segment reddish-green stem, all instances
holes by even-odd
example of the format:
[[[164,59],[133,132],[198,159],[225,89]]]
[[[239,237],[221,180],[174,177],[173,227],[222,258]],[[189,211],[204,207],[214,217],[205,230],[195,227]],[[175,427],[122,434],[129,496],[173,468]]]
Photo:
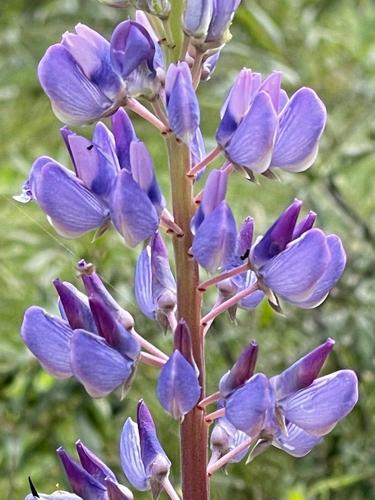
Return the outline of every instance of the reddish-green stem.
[[[201,399],[204,398],[205,377],[204,354],[204,339],[200,331],[201,297],[197,290],[199,282],[199,272],[197,264],[189,255],[189,250],[192,244],[192,235],[190,229],[190,221],[195,209],[193,198],[192,180],[188,178],[186,174],[190,167],[190,152],[188,147],[171,135],[166,138],[168,148],[172,193],[173,215],[175,221],[184,233],[183,237],[173,239],[175,256],[177,285],[177,298],[178,318],[183,318],[187,323],[191,332],[194,358],[200,373],[200,382],[202,389]],[[207,426],[204,420],[204,410],[196,406],[191,412],[186,415],[181,426],[181,453],[182,487],[184,500],[208,500],[207,457]]]

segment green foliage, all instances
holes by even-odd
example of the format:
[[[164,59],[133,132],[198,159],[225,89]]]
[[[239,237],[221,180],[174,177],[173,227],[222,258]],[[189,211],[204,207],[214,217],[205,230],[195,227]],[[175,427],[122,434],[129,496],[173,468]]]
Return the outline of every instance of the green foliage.
[[[373,195],[375,127],[372,117],[375,92],[375,5],[369,0],[268,0],[264,2],[244,0],[232,28],[233,38],[225,49],[213,79],[199,90],[207,147],[213,146],[212,137],[218,122],[218,109],[234,76],[243,65],[266,74],[276,68],[284,71],[284,84],[290,93],[300,85],[312,86],[327,104],[329,121],[317,162],[309,172],[300,175],[280,174],[281,183],[262,178],[256,186],[236,175],[231,183],[230,198],[238,218],[250,214],[256,218],[258,235],[295,196],[305,199],[306,208],[318,211],[319,225],[329,232],[337,232],[343,239],[350,259],[343,279],[322,307],[309,312],[286,306],[284,316],[278,316],[265,304],[254,313],[239,313],[238,327],[221,317],[207,339],[208,392],[214,391],[220,377],[247,341],[254,338],[260,343],[259,369],[272,376],[329,335],[338,341],[326,371],[350,367],[357,371],[361,385],[359,406],[305,459],[295,459],[272,449],[249,465],[229,465],[228,476],[218,472],[212,479],[212,499],[242,500],[246,498],[299,500],[310,499],[339,500],[375,497],[375,470],[373,430],[375,410],[374,341],[375,200]],[[119,475],[118,438],[125,416],[133,416],[137,399],[142,396],[156,416],[160,437],[174,465],[173,480],[178,483],[178,426],[158,408],[154,393],[155,369],[141,367],[129,396],[121,402],[118,394],[93,402],[74,380],[57,381],[45,374],[20,341],[18,333],[24,309],[34,303],[53,311],[57,308],[50,280],[56,276],[75,281],[75,263],[82,257],[95,263],[117,298],[137,317],[137,329],[168,351],[171,340],[137,312],[132,291],[132,275],[136,253],[125,249],[113,231],[91,245],[89,236],[74,242],[57,237],[37,206],[16,204],[10,196],[19,192],[34,157],[45,153],[68,165],[68,157],[58,136],[59,124],[51,112],[49,103],[38,85],[35,69],[45,49],[80,20],[109,36],[115,24],[123,19],[124,11],[108,8],[93,0],[11,0],[0,2],[0,104],[1,108],[0,141],[0,294],[1,335],[0,340],[0,488],[2,499],[24,498],[29,474],[41,491],[53,491],[55,484],[65,482],[53,450],[61,443],[70,450],[78,436],[99,454]],[[156,162],[158,176],[167,195],[167,167],[163,141],[147,126],[135,119],[137,132],[147,142]]]

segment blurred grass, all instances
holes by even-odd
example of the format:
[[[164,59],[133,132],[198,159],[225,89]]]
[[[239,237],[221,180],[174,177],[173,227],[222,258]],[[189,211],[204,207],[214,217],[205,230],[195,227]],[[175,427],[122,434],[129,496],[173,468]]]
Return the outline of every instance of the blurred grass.
[[[254,313],[240,313],[237,327],[221,317],[207,339],[208,391],[214,391],[218,380],[247,341],[254,337],[260,344],[259,369],[272,376],[303,353],[331,335],[338,343],[325,371],[349,367],[358,371],[361,395],[359,406],[307,458],[295,459],[273,449],[247,467],[243,464],[229,466],[229,476],[219,473],[212,480],[212,500],[230,499],[335,500],[375,498],[375,465],[374,418],[375,413],[374,370],[375,233],[374,160],[375,124],[373,117],[375,90],[375,4],[369,0],[267,0],[263,2],[244,0],[233,25],[233,40],[225,49],[212,81],[201,86],[202,124],[208,149],[213,145],[213,136],[218,120],[218,109],[235,75],[243,65],[266,74],[276,68],[284,72],[284,87],[290,92],[303,85],[313,87],[327,104],[329,119],[318,159],[311,171],[300,175],[280,174],[280,183],[260,178],[260,187],[234,176],[229,196],[239,220],[249,214],[255,217],[259,234],[296,195],[304,200],[306,208],[318,211],[320,226],[343,237],[349,259],[345,276],[326,302],[314,311],[302,311],[286,306],[285,317],[275,315],[265,303]],[[137,312],[131,286],[136,253],[125,249],[113,231],[91,245],[91,235],[76,241],[65,241],[56,236],[38,207],[17,205],[10,197],[19,191],[34,158],[44,153],[68,165],[68,158],[58,134],[59,125],[36,79],[36,67],[46,48],[77,23],[82,21],[108,36],[124,14],[101,5],[94,0],[2,0],[0,7],[0,228],[0,403],[0,497],[10,500],[23,498],[27,490],[27,476],[31,474],[39,491],[52,491],[56,483],[66,484],[53,450],[61,444],[71,450],[78,436],[119,473],[118,438],[125,416],[134,416],[135,403],[142,395],[155,414],[161,439],[174,463],[172,478],[178,483],[178,426],[160,411],[154,395],[155,370],[141,366],[130,395],[122,402],[116,394],[104,400],[92,401],[74,380],[57,381],[45,374],[20,341],[18,332],[24,309],[33,303],[56,311],[51,279],[57,276],[75,282],[75,263],[82,257],[94,262],[117,298],[137,317],[137,328],[168,351],[171,341]],[[168,195],[166,155],[162,141],[147,125],[135,120],[137,134],[148,143],[155,160],[159,179]]]

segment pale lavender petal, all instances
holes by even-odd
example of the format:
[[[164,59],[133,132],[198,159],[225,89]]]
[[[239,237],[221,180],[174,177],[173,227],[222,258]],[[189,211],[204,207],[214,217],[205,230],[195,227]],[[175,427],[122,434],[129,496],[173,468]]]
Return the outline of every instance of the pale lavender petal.
[[[317,95],[312,89],[306,88],[301,88],[293,95],[284,109],[280,117],[279,129],[276,138],[274,150],[271,162],[271,167],[276,167],[293,172],[300,172],[305,170],[311,166],[317,155],[318,151],[319,141],[324,129],[326,121],[326,110],[324,105]]]
[[[335,341],[329,337],[325,342],[298,360],[292,365],[280,374],[271,378],[270,381],[276,393],[277,399],[281,399],[301,389],[309,386],[317,377],[321,369],[334,346]]]
[[[225,266],[232,256],[235,250],[237,233],[236,228],[236,224],[231,209],[224,200],[214,210],[203,222],[199,227],[193,241],[192,250],[194,257],[201,266],[211,272],[215,272],[217,269]]]
[[[264,92],[260,92],[255,98],[251,107],[226,146],[225,151],[228,159],[237,165],[245,167],[254,171],[260,174],[269,168],[274,140],[277,124],[277,116],[273,107],[270,96]]]
[[[301,428],[307,432],[317,436],[321,436],[327,434],[336,424],[340,420],[346,416],[352,410],[358,399],[358,382],[356,374],[350,370],[341,370],[316,380],[308,387],[297,392],[286,398],[278,403],[286,419]]]
[[[274,71],[264,80],[259,89],[259,91],[264,91],[270,96],[274,109],[278,113],[280,96],[282,73],[278,71]]]
[[[32,193],[38,203],[42,209],[50,218],[57,231],[65,237],[76,237],[81,235],[88,231],[99,228],[105,224],[109,216],[109,211],[99,199],[92,193],[69,171],[54,161],[45,164],[34,173],[31,171],[30,181]]]
[[[166,76],[166,92],[169,88],[167,95],[167,109],[170,126],[177,137],[189,145],[199,126],[200,118],[200,112],[198,100],[192,82],[191,73],[187,63],[181,62],[172,70],[168,69]],[[172,78],[173,84],[168,81]]]
[[[129,148],[131,172],[133,178],[147,195],[159,213],[165,208],[165,200],[160,190],[155,174],[154,166],[152,158],[147,148],[143,142],[138,140],[130,142],[130,150]]]
[[[110,478],[114,481],[118,481],[117,480],[113,472],[94,453],[81,442],[81,440],[77,440],[75,444],[76,448],[81,464],[86,471],[93,477],[97,480],[104,486],[106,486],[106,477]]]
[[[82,497],[75,495],[75,494],[63,491],[56,491],[51,494],[46,494],[38,492],[38,497],[32,494],[27,495],[24,500],[39,500],[37,499],[44,500],[83,500]]]
[[[137,139],[137,137],[132,123],[126,112],[123,108],[121,108],[112,115],[112,127],[116,145],[116,149],[119,162],[121,168],[124,168],[130,171],[130,145],[132,141]]]
[[[55,44],[48,49],[39,64],[38,69],[38,74],[41,85],[51,101],[53,110],[58,118],[65,123],[72,125],[79,125],[92,122],[103,116],[111,107],[113,103],[110,99],[103,94],[100,89],[85,76],[77,64],[74,58],[65,47],[60,44]]]
[[[188,0],[185,4],[185,9],[183,17],[183,28],[185,33],[196,38],[203,38],[206,36],[212,15],[213,5],[213,0]]]
[[[210,437],[210,449],[220,457],[229,452],[249,438],[249,436],[245,433],[236,429],[225,417],[222,417],[217,420]],[[229,463],[238,463],[244,458],[249,451],[250,445],[248,447],[234,456]]]
[[[262,429],[265,419],[267,410],[273,405],[273,399],[271,389],[268,379],[264,374],[258,373],[251,378],[246,384],[228,397],[225,403],[225,416],[235,428],[244,432],[252,437],[256,437]]]
[[[256,290],[246,298],[240,300],[238,304],[239,307],[246,310],[255,309],[264,298],[265,296],[264,292],[260,290]]]
[[[318,444],[322,441],[321,437],[314,436],[304,431],[304,430],[293,424],[289,423],[287,426],[287,434],[282,432],[275,436],[272,442],[272,445],[286,452],[290,455],[296,457],[302,457],[306,455]]]
[[[135,271],[135,295],[138,306],[146,317],[150,319],[156,319],[156,305],[153,298],[152,287],[151,259],[150,250],[151,248],[147,247],[143,249],[138,258]]]
[[[133,372],[133,363],[128,361],[118,352],[109,346],[101,337],[82,330],[75,330],[71,342],[71,362],[72,370],[76,378],[82,383],[89,394],[94,398],[106,396],[120,385],[126,382]]]
[[[288,95],[285,90],[281,89],[280,91],[279,98],[279,102],[278,113],[282,113],[281,112],[287,104],[289,100],[289,99]]]
[[[252,264],[258,267],[262,266],[265,262],[274,257],[285,249],[288,244],[292,241],[295,227],[302,205],[302,201],[295,199],[281,214],[278,218],[266,232],[259,242],[254,245],[251,252],[251,260]]]
[[[240,122],[249,110],[251,102],[253,98],[253,92],[254,80],[252,71],[249,69],[243,68],[237,77],[221,109],[221,121],[216,133],[216,140],[223,148],[236,130]]]
[[[130,173],[123,169],[118,176],[112,195],[111,212],[113,222],[117,230],[123,237],[127,244],[132,247],[152,236],[157,229],[159,224],[159,219],[152,203],[147,195],[133,179]]]
[[[146,491],[150,489],[150,486],[146,475],[145,468],[142,461],[141,454],[139,433],[137,424],[129,417],[125,422],[122,430],[120,442],[120,457],[122,469],[126,477],[132,486],[141,491]]]
[[[107,500],[106,489],[101,483],[85,470],[82,466],[72,459],[70,455],[61,447],[57,449],[57,453],[65,470],[68,480],[74,492],[86,500]]]
[[[191,145],[190,150],[191,148],[191,161],[192,165],[199,163],[206,156],[206,152],[203,135],[200,128],[198,127],[192,139]],[[197,180],[204,174],[200,171],[196,178]]]
[[[272,291],[284,299],[296,302],[300,302],[309,297],[313,288],[326,271],[330,261],[330,253],[325,234],[321,231],[317,229],[311,229],[289,245],[285,250],[263,265],[260,272],[263,281]]]
[[[218,1],[214,2],[214,7],[211,21],[209,26],[208,33],[206,39],[207,42],[216,42],[221,44],[226,31],[229,27],[232,20],[235,12],[239,5],[241,0],[226,0],[224,1]]]
[[[245,218],[240,227],[237,238],[236,252],[237,256],[244,260],[246,259],[249,253],[252,244],[254,228],[254,219],[249,216]]]
[[[201,388],[199,384],[197,374],[195,370],[192,366],[183,356],[178,350],[175,350],[167,362],[162,368],[158,379],[156,392],[159,402],[164,409],[175,418],[180,418],[190,411],[198,403],[201,392]]]
[[[299,307],[306,308],[314,308],[321,304],[325,299],[330,291],[336,284],[343,272],[346,264],[346,255],[341,241],[339,237],[335,235],[329,235],[327,238],[327,242],[331,255],[331,259],[327,268],[324,274],[318,281],[314,287],[313,293],[305,300],[299,303],[298,302]]]
[[[47,313],[41,307],[33,306],[26,310],[21,328],[21,335],[25,343],[30,350],[37,358],[45,370],[56,377],[61,378],[66,378],[72,376],[72,371],[70,363],[70,343],[73,332],[68,323]]]

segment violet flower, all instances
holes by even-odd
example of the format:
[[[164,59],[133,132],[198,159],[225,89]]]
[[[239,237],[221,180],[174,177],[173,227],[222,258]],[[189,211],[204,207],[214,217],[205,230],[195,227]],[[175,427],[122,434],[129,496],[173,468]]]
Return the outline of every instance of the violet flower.
[[[75,28],[75,33],[64,33],[61,43],[53,45],[48,49],[40,62],[38,69],[38,74],[41,85],[51,101],[52,108],[57,117],[63,122],[72,125],[79,125],[92,122],[113,113],[125,100],[126,95],[125,86],[119,75],[112,67],[110,60],[110,43],[89,27],[79,23]]]
[[[21,335],[25,343],[47,372],[56,377],[64,379],[73,375],[82,383],[89,394],[93,397],[103,397],[107,395],[120,385],[128,386],[132,380],[140,351],[140,347],[137,340],[128,332],[119,320],[120,318],[128,320],[128,314],[121,315],[121,310],[114,307],[115,301],[109,302],[105,294],[98,292],[91,295],[89,299],[77,290],[73,285],[56,280],[55,285],[59,294],[62,319],[49,314],[40,307],[32,306],[26,310],[21,329]]]
[[[211,272],[215,272],[218,268],[225,267],[231,258],[234,252],[236,244],[236,224],[231,210],[225,199],[228,175],[225,170],[214,170],[210,172],[205,185],[203,197],[199,207],[191,222],[192,231],[195,235],[192,247],[192,252],[194,257],[200,265]]]
[[[67,238],[79,237],[86,232],[96,229],[98,237],[102,234],[112,222],[125,241],[130,246],[134,246],[152,236],[159,226],[160,216],[166,204],[156,179],[152,160],[145,145],[137,139],[129,118],[122,109],[113,115],[114,136],[103,123],[99,122],[95,127],[92,142],[64,127],[61,131],[75,170],[76,175],[49,157],[40,157],[33,163],[28,180],[24,183],[22,195],[14,197],[17,201],[24,202],[35,200],[47,215],[49,220],[58,233]]]
[[[122,431],[120,445],[120,456],[122,468],[125,475],[132,486],[140,491],[152,490],[153,498],[157,498],[163,488],[163,484],[168,478],[171,463],[162,448],[158,439],[154,422],[148,408],[143,400],[139,400],[137,408],[137,424],[130,417],[126,420]]]
[[[79,440],[76,443],[76,449],[79,457],[80,463],[76,462],[62,447],[58,448],[57,453],[65,470],[69,482],[74,492],[83,500],[133,500],[133,494],[128,488],[118,483],[116,477],[112,471],[90,450]]]
[[[227,157],[233,164],[250,172],[264,173],[269,169],[278,168],[292,172],[300,172],[305,170],[313,164],[318,153],[319,141],[324,129],[326,121],[326,111],[323,103],[312,89],[306,88],[300,88],[289,100],[286,93],[281,88],[281,74],[277,72],[271,73],[263,82],[260,74],[244,68],[237,77],[221,110],[221,121],[216,133],[217,142],[224,150]]]
[[[151,239],[150,243],[143,249],[138,258],[135,271],[135,296],[139,307],[145,316],[153,320],[158,320],[165,328],[168,324],[168,315],[175,310],[177,298],[176,285],[175,280],[170,268],[168,253],[167,249],[161,235],[157,231]]]
[[[112,35],[110,47],[110,56],[112,65],[114,69],[126,82],[126,90],[128,95],[132,97],[137,97],[142,96],[151,99],[155,97],[159,91],[160,83],[156,75],[156,68],[154,63],[155,55],[155,44],[147,30],[142,24],[132,20],[126,20],[118,25],[115,29]]]
[[[270,290],[276,295],[289,302],[303,308],[314,308],[322,303],[343,273],[346,261],[346,256],[340,238],[335,235],[326,235],[322,230],[312,228],[316,215],[311,212],[297,225],[297,219],[303,203],[296,199],[280,216],[266,232],[253,246],[250,253],[250,263],[265,291]]]
[[[176,419],[181,418],[190,411],[198,403],[201,393],[201,389],[198,378],[199,374],[192,353],[191,334],[188,326],[185,321],[180,320],[174,333],[174,351],[168,360],[161,369],[157,384],[157,396],[162,407]]]
[[[352,410],[358,399],[358,382],[355,373],[350,370],[343,370],[318,378],[319,372],[335,343],[331,338],[300,359],[285,371],[269,380],[262,374],[255,374],[244,384],[227,396],[225,403],[225,416],[234,427],[256,439],[258,436],[261,450],[271,444],[282,449],[293,456],[304,456],[343,418]]]

